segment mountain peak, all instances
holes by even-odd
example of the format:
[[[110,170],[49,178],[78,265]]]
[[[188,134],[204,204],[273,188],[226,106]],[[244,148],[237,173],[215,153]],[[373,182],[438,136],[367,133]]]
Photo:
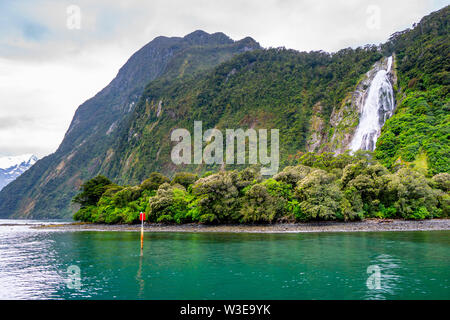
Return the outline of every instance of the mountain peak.
[[[221,32],[210,34],[202,30],[198,30],[186,35],[184,39],[194,44],[201,45],[208,45],[227,44],[231,44],[235,42],[229,37],[223,33]]]
[[[35,163],[38,159],[35,155],[31,154],[23,154],[25,155],[14,156],[0,157],[0,169],[7,169],[13,167],[17,165],[20,165],[24,163],[26,164],[30,164],[30,166]]]
[[[2,157],[0,157],[0,190],[21,175],[33,165],[37,162],[38,158],[32,154],[23,154],[25,155]]]

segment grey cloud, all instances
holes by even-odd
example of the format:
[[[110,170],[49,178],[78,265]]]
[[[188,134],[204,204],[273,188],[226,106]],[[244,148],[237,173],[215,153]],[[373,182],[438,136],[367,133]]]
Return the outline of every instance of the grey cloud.
[[[16,117],[0,116],[0,131],[7,130],[14,128],[20,128],[32,126],[36,123],[35,119],[28,117]]]
[[[182,36],[197,29],[205,29],[210,32],[221,31],[235,38],[252,37],[266,46],[278,46],[282,45],[299,50],[318,50],[335,51],[347,45],[349,39],[353,39],[350,44],[353,47],[372,42],[378,43],[386,40],[391,33],[410,26],[419,17],[439,7],[433,0],[401,0],[394,2],[387,0],[374,1],[370,0],[353,1],[343,0],[324,1],[308,0],[280,0],[262,1],[252,0],[242,1],[238,0],[214,1],[193,0],[189,1],[161,0],[144,1],[138,0],[120,0],[116,1],[104,0],[80,0],[76,1],[60,0],[35,0],[2,7],[5,16],[14,15],[15,19],[6,19],[7,23],[0,23],[0,56],[16,59],[50,60],[59,56],[75,54],[90,47],[104,44],[117,43],[138,48],[159,35]],[[367,30],[366,25],[367,15],[366,8],[374,3],[381,8],[383,25],[380,31]],[[77,4],[81,10],[81,30],[69,30],[66,26],[67,6]]]

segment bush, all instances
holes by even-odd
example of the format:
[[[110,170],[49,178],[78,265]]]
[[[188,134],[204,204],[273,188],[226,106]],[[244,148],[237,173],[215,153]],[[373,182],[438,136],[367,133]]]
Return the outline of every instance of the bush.
[[[199,211],[199,217],[200,221],[215,221],[223,223],[229,222],[238,221],[240,217],[240,208],[241,202],[239,198],[242,185],[238,184],[238,173],[235,171],[231,171],[227,172],[221,172],[199,179],[192,187],[193,194],[198,198],[197,206]]]
[[[300,203],[301,210],[307,220],[335,220],[340,212],[340,204],[343,197],[338,185],[332,178],[332,176],[323,170],[318,169],[318,170],[313,171],[299,182],[296,191],[296,195]]]
[[[427,179],[421,174],[409,168],[403,168],[393,175],[391,176],[391,180],[387,186],[387,193],[389,196],[391,204],[397,211],[397,216],[407,219],[421,219],[433,217],[433,214],[439,214],[438,207],[437,209],[438,201],[436,194],[429,185]]]
[[[450,174],[448,173],[441,173],[434,176],[433,175],[432,181],[434,185],[434,187],[439,189],[445,192],[450,192]]]
[[[240,212],[242,216],[241,222],[250,223],[270,223],[275,221],[275,220],[283,215],[287,206],[287,200],[282,197],[285,185],[272,179],[270,179],[261,184],[256,184],[251,186],[246,193],[244,198],[243,205]]]
[[[187,215],[189,202],[190,198],[183,186],[179,185],[170,186],[170,185],[166,183],[160,186],[155,196],[150,198],[149,207],[149,217],[152,221],[161,222],[170,222],[183,223],[189,220]]]
[[[195,174],[184,172],[180,172],[175,174],[173,179],[172,180],[172,184],[177,184],[181,185],[186,189],[195,182],[198,178],[199,177]]]
[[[164,183],[169,183],[170,179],[163,175],[159,173],[155,172],[153,172],[148,179],[144,180],[140,186],[142,190],[147,190],[151,191],[156,190]]]

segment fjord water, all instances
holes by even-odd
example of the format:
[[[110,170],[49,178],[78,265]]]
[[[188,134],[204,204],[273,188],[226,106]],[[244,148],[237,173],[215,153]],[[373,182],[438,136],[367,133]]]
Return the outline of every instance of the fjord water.
[[[450,299],[450,231],[418,232],[272,234],[188,233],[146,233],[143,257],[139,254],[139,232],[71,232],[34,230],[28,226],[7,225],[4,220],[0,225],[0,299],[250,299]],[[372,265],[379,266],[381,274],[380,289],[369,289],[366,284],[368,277],[367,268]],[[67,272],[71,265],[80,269],[80,288],[67,285],[73,282],[72,275]]]

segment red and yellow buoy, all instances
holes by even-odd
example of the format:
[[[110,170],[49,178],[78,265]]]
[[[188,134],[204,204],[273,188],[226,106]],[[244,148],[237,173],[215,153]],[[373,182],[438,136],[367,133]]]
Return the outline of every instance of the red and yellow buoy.
[[[143,224],[146,217],[145,212],[140,212],[141,228],[141,251],[143,248],[144,233],[144,229]]]

